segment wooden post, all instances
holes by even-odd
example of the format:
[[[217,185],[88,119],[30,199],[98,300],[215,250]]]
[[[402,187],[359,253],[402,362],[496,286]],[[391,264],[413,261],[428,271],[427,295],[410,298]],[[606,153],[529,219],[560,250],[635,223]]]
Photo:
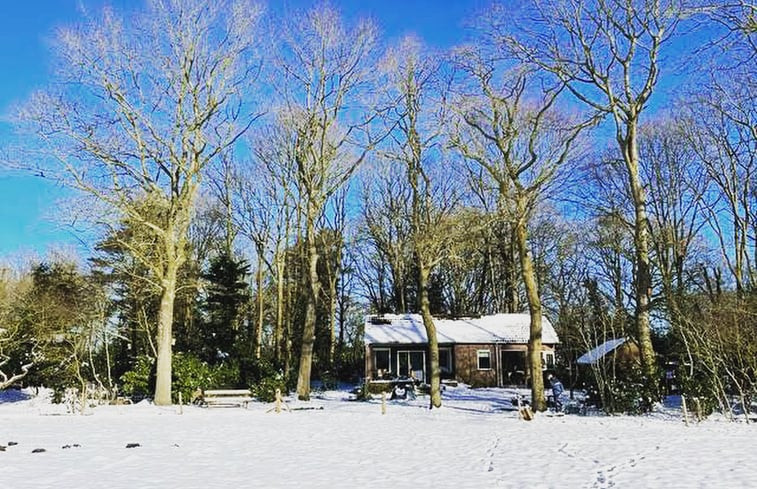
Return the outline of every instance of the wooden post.
[[[702,419],[702,412],[701,405],[699,397],[694,397],[696,409],[697,422],[700,422]]]
[[[288,412],[292,412],[287,405],[283,400],[280,388],[275,390],[275,401],[274,406],[266,411],[266,413],[270,413],[272,411],[279,413],[282,411],[282,408],[286,409]]]
[[[533,418],[533,414],[529,406],[524,406],[522,405],[520,396],[518,396],[517,399],[519,418],[530,422]]]
[[[683,395],[681,396],[682,402],[682,409],[684,421],[686,426],[689,426],[688,414],[685,396]]]
[[[182,394],[180,391],[178,394],[179,413],[181,415],[183,415],[183,403]]]
[[[386,392],[382,391],[382,395],[381,410],[382,415],[385,415],[386,413]]]

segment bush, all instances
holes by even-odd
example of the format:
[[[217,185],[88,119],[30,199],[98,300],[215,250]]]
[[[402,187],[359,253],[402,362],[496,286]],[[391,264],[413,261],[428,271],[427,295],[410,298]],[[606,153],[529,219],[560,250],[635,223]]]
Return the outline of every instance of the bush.
[[[275,393],[278,388],[281,391],[282,395],[286,395],[288,391],[287,383],[285,377],[281,371],[272,375],[267,376],[261,379],[250,388],[252,393],[260,402],[272,402],[276,400]]]
[[[155,360],[149,356],[143,355],[138,356],[132,369],[124,373],[121,377],[121,391],[127,396],[135,398],[142,398],[151,396],[154,389],[154,368]]]
[[[338,387],[338,377],[331,372],[325,371],[320,375],[321,384],[321,388],[323,391],[332,390],[336,390]]]
[[[217,386],[213,370],[207,363],[201,360],[196,356],[186,353],[175,353],[173,357],[172,380],[172,397],[174,402],[178,402],[180,392],[184,401],[189,401],[194,391],[198,388],[205,390]]]
[[[591,379],[585,387],[590,398],[588,402],[601,408],[608,414],[619,413],[639,414],[650,410],[657,397],[656,393],[647,391],[639,365],[634,365],[620,370],[614,375],[607,375],[602,386],[598,385],[596,378]]]
[[[172,355],[172,401],[177,403],[181,392],[183,402],[189,402],[194,391],[198,388],[203,389],[222,387],[236,387],[239,374],[238,367],[234,364],[225,364],[213,367],[196,356],[188,353],[177,352]],[[139,356],[133,368],[125,373],[121,378],[122,385],[121,389],[124,394],[133,398],[151,397],[154,390],[155,378],[155,360],[147,356]]]
[[[706,417],[712,414],[719,405],[720,400],[716,393],[718,392],[718,386],[713,383],[712,376],[696,370],[691,374],[685,370],[680,373],[682,394],[686,397],[688,409],[691,413]]]

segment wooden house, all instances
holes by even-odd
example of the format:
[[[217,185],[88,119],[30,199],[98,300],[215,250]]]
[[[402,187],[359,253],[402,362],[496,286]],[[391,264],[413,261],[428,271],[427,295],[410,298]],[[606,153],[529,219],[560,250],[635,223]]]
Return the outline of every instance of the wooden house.
[[[488,316],[453,319],[434,319],[439,346],[441,379],[451,379],[474,386],[491,386],[524,385],[529,378],[526,357],[531,317],[527,314],[497,314]],[[426,332],[421,316],[417,314],[398,315],[369,315],[365,321],[365,375],[367,379],[388,379],[400,376],[412,377],[423,382],[430,381],[430,365]],[[543,347],[542,352],[544,369],[552,368],[554,364],[554,347],[559,341],[553,325],[543,317]]]

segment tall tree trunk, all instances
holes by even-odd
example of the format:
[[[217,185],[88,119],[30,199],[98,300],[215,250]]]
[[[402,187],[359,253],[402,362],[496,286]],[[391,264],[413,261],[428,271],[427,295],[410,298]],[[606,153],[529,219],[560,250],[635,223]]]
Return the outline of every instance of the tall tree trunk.
[[[530,319],[530,325],[528,349],[528,364],[530,372],[532,400],[533,408],[538,411],[545,411],[546,405],[542,372],[542,309],[535,272],[531,256],[528,249],[528,233],[526,224],[525,203],[518,201],[519,218],[515,226],[515,232],[521,267],[521,271],[529,307]]]
[[[329,360],[329,364],[330,368],[333,368],[335,355],[336,339],[337,286],[341,272],[341,263],[342,259],[341,254],[341,239],[338,244],[339,248],[335,256],[336,262],[336,266],[332,276],[329,278],[330,298],[329,323],[330,337]]]
[[[277,254],[275,268],[276,266],[277,284],[277,304],[276,319],[275,342],[275,356],[277,364],[282,361],[284,346],[283,340],[284,318],[284,303],[285,299],[284,290],[284,257]]]
[[[262,246],[257,249],[258,254],[257,267],[257,318],[255,332],[255,358],[260,360],[262,352],[262,343],[264,314],[264,302],[263,279],[263,250]]]
[[[284,338],[283,353],[284,369],[287,379],[289,379],[292,368],[293,345],[292,322],[292,298],[293,294],[291,285],[287,285],[285,288],[285,294],[284,301],[285,305],[284,310]]]
[[[173,249],[169,249],[166,258],[166,271],[161,283],[162,287],[160,306],[158,317],[157,364],[156,382],[154,399],[155,405],[172,405],[171,395],[172,385],[172,344],[173,338],[172,329],[178,267],[178,262]],[[174,244],[170,242],[167,248],[173,248]]]
[[[340,298],[338,307],[339,311],[339,318],[338,322],[339,326],[338,341],[337,345],[338,349],[338,357],[341,358],[344,347],[344,338],[347,309],[347,297],[344,281],[340,281],[340,293],[339,291]]]
[[[303,330],[302,345],[299,367],[297,390],[298,399],[306,401],[310,399],[310,382],[316,324],[316,309],[320,292],[320,284],[317,271],[317,265],[319,257],[315,237],[315,211],[312,207],[308,209],[306,237],[307,253],[309,268],[309,291],[306,309],[305,322]]]
[[[511,236],[508,248],[508,254],[509,274],[507,278],[508,282],[508,287],[510,306],[510,313],[518,313],[520,309],[520,300],[518,288],[518,272],[516,263],[518,259],[518,250],[517,239],[514,228],[511,232]]]
[[[430,310],[430,305],[428,292],[430,271],[428,266],[419,259],[419,278],[420,308],[422,317],[428,340],[428,345],[430,360],[430,409],[442,407],[441,397],[440,370],[439,363],[439,350],[436,329]]]
[[[633,200],[635,214],[634,229],[634,240],[636,256],[636,285],[635,289],[636,303],[635,320],[640,349],[643,374],[646,378],[646,385],[656,391],[657,379],[657,369],[654,351],[651,340],[649,307],[651,302],[651,276],[649,254],[649,239],[648,220],[646,210],[646,196],[639,172],[639,159],[637,133],[637,119],[628,120],[626,140],[619,140],[629,175],[629,182]]]

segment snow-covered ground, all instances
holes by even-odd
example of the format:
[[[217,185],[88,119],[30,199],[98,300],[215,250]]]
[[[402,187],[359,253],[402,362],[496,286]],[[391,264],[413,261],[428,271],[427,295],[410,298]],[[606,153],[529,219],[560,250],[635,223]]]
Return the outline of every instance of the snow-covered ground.
[[[37,488],[317,488],[387,487],[392,488],[474,488],[497,487],[538,488],[618,487],[623,488],[757,487],[757,426],[712,419],[686,428],[678,413],[668,411],[641,417],[576,416],[550,417],[540,414],[531,422],[519,420],[509,403],[513,390],[447,388],[442,410],[426,410],[427,399],[387,402],[387,413],[382,416],[380,398],[369,402],[350,402],[347,392],[326,392],[308,403],[288,401],[291,412],[272,413],[268,404],[252,403],[248,409],[232,408],[203,409],[194,407],[162,408],[145,403],[129,406],[100,406],[83,415],[66,414],[64,406],[50,404],[45,397],[10,392],[0,393],[0,447],[0,488]],[[39,447],[46,451],[32,454]]]

